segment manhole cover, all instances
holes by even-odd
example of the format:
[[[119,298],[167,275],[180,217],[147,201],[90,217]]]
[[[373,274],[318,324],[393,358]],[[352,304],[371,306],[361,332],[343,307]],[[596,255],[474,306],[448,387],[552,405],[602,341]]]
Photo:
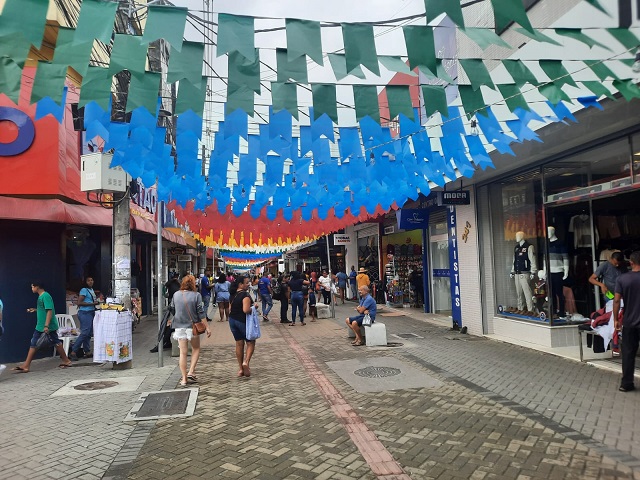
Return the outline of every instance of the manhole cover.
[[[395,342],[388,342],[386,346],[387,347],[402,347],[403,345],[403,343]]]
[[[362,377],[371,378],[378,378],[394,376],[401,374],[401,370],[396,368],[390,367],[370,366],[365,368],[361,369],[355,371],[354,374]]]
[[[183,391],[172,391],[157,393],[152,393],[147,396],[136,415],[138,417],[152,417],[164,415],[180,415],[185,413],[190,396],[190,391],[185,390]]]
[[[399,333],[401,334],[397,334],[397,336],[405,339],[412,338],[423,338],[413,333]]]
[[[115,381],[97,381],[95,382],[90,382],[77,385],[73,387],[75,390],[90,391],[100,390],[114,387],[119,385],[119,383]]]

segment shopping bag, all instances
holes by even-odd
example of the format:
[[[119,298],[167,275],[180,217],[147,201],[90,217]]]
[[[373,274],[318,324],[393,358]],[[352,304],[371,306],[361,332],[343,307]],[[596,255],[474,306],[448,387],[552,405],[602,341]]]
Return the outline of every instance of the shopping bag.
[[[246,332],[245,336],[248,341],[255,340],[261,336],[260,327],[260,323],[257,311],[255,307],[252,306],[251,313],[246,314]]]
[[[36,349],[41,349],[46,348],[51,346],[53,342],[52,342],[51,338],[48,333],[44,332],[43,331],[40,335],[40,336],[36,342]]]
[[[364,326],[371,326],[372,324],[372,320],[369,314],[365,314],[363,319],[362,324]]]

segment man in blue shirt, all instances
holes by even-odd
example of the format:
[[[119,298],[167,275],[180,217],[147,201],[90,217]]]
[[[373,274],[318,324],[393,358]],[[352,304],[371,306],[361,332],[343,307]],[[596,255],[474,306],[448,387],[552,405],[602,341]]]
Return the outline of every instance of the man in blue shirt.
[[[93,288],[94,280],[92,277],[86,277],[86,286],[80,290],[78,301],[78,318],[80,322],[80,334],[73,344],[69,358],[76,360],[85,356],[91,356],[90,349],[90,341],[92,333],[93,322],[96,310],[96,306],[100,304]],[[81,355],[80,348],[84,349]]]
[[[349,275],[350,296],[353,299],[357,298],[357,294],[356,281],[357,273],[355,269],[355,266],[352,266]]]
[[[265,271],[262,277],[258,283],[258,288],[262,301],[263,321],[269,321],[268,314],[273,306],[272,293],[271,281],[268,277],[268,273]]]
[[[208,278],[211,276],[211,269],[205,269],[204,276],[200,278],[200,293],[202,297],[203,301],[203,305],[207,321],[212,321],[208,316],[209,305],[211,298],[211,292],[212,286]]]
[[[375,319],[377,308],[376,302],[369,293],[369,287],[363,285],[358,290],[360,297],[359,305],[356,308],[358,315],[346,318],[346,324],[354,331],[356,338],[352,345],[357,346],[365,345],[364,344],[360,331],[364,317],[367,313],[371,317],[372,323]]]

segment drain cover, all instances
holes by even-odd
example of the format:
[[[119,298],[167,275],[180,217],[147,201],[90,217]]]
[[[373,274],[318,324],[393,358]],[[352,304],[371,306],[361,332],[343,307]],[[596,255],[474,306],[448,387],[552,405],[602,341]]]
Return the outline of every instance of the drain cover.
[[[86,391],[90,391],[101,390],[111,388],[119,385],[119,383],[115,381],[97,381],[93,382],[89,382],[77,385],[73,387],[76,390]]]
[[[185,413],[191,392],[185,391],[170,392],[154,393],[147,396],[143,404],[139,410],[137,416],[147,417],[165,415],[179,415]]]
[[[405,339],[412,338],[423,338],[418,335],[413,333],[399,333],[401,334],[397,334],[397,336]]]
[[[378,378],[394,376],[401,374],[401,370],[396,368],[390,367],[374,366],[370,366],[365,368],[361,369],[355,371],[354,374],[361,377],[372,378]]]

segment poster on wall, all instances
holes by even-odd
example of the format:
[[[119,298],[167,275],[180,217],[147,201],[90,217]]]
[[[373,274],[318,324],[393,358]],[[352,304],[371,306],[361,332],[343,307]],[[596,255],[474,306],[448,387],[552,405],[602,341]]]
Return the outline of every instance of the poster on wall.
[[[504,237],[506,241],[515,241],[516,232],[521,231],[525,233],[526,238],[534,238],[540,236],[544,236],[538,227],[542,222],[542,213],[541,209],[536,209],[535,195],[533,185],[529,183],[522,184],[503,186],[502,191],[502,197],[504,221]]]

